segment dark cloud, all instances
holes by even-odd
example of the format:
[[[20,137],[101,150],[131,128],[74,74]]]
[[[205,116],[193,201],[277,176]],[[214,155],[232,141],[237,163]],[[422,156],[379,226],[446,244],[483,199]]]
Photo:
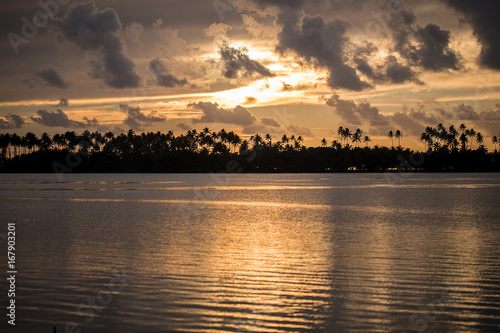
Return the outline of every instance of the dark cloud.
[[[411,110],[410,112],[410,116],[414,119],[424,124],[437,124],[441,121],[438,118],[433,115],[420,110],[418,111]]]
[[[45,110],[38,110],[37,113],[38,117],[31,116],[30,119],[34,122],[50,127],[64,127],[68,128],[71,127],[82,128],[86,126],[86,123],[72,120],[70,120],[68,116],[61,110],[59,109],[53,112]]]
[[[356,103],[351,100],[345,100],[341,99],[338,95],[335,94],[326,100],[326,104],[335,108],[335,113],[344,121],[350,124],[356,125],[360,125],[361,121],[356,111],[357,107]]]
[[[262,125],[263,124],[267,126],[276,127],[280,127],[280,126],[274,118],[261,118]]]
[[[479,116],[473,107],[469,105],[461,104],[453,108],[453,112],[451,113],[451,117],[458,120],[479,120],[480,118]],[[443,114],[450,115],[450,114],[443,113]]]
[[[251,96],[247,96],[246,98],[245,96],[245,102],[243,104],[247,105],[256,103],[257,102],[257,98]]]
[[[294,125],[291,125],[286,128],[291,134],[307,137],[313,137],[313,135],[310,130],[306,127]]]
[[[481,50],[479,58],[479,62],[482,66],[493,69],[500,70],[500,41],[499,37],[500,27],[500,21],[497,14],[500,12],[500,3],[496,0],[484,0],[480,1],[460,0],[441,0],[446,4],[465,15],[465,20],[470,24],[473,29],[475,35],[481,45]]]
[[[271,77],[275,75],[267,68],[258,62],[252,59],[247,55],[248,49],[244,47],[240,48],[229,47],[226,43],[222,43],[219,48],[219,52],[222,62],[224,66],[224,76],[227,78],[234,78],[238,77],[238,74],[241,73],[245,76],[251,75],[257,73],[265,77]]]
[[[244,107],[238,106],[232,110],[226,110],[219,107],[217,103],[205,102],[199,102],[188,105],[200,110],[203,112],[202,118],[193,120],[194,123],[212,123],[217,122],[222,123],[242,125],[245,126],[253,124],[256,122],[256,118]]]
[[[422,67],[428,70],[439,71],[445,69],[450,69],[457,70],[459,67],[459,56],[449,47],[450,37],[450,31],[442,30],[437,24],[428,24],[423,28],[419,27],[416,33],[421,44],[420,48],[416,51],[419,63]]]
[[[304,16],[300,22],[299,13],[292,13],[289,12],[280,14],[278,22],[282,25],[282,31],[278,34],[279,42],[277,50],[282,53],[288,50],[292,50],[299,56],[303,58],[307,61],[317,66],[326,68],[329,72],[328,81],[328,85],[333,88],[341,88],[356,91],[360,91],[371,86],[359,78],[354,68],[347,64],[347,60],[344,53],[345,44],[349,41],[346,34],[348,23],[338,19],[331,22],[325,22],[324,18],[320,16]]]
[[[417,75],[410,66],[403,65],[399,63],[395,56],[388,56],[386,60],[385,67],[385,73],[386,73],[385,77],[389,83],[399,84],[407,82],[415,82],[419,84],[422,84]]]
[[[392,32],[392,36],[394,44],[394,50],[400,54],[409,64],[433,71],[456,70],[460,68],[460,55],[450,47],[450,32],[442,29],[438,25],[430,23],[423,27],[416,25],[416,17],[411,11],[402,11],[400,14],[391,19],[389,26]]]
[[[283,81],[282,82],[283,86],[281,90],[282,91],[294,91],[305,90],[309,88],[310,86],[306,84],[299,84],[295,86],[294,86]]]
[[[8,114],[5,118],[5,119],[0,118],[0,129],[18,129],[25,125],[25,121],[24,120],[21,116],[13,114]]]
[[[110,86],[116,88],[129,88],[138,87],[140,83],[140,79],[135,70],[135,65],[131,59],[124,55],[122,40],[118,33],[121,29],[121,22],[116,12],[110,8],[99,10],[92,1],[74,5],[67,12],[63,18],[55,20],[57,26],[67,39],[75,43],[84,51],[97,51],[99,55],[98,59],[92,60],[90,75],[94,78],[104,79],[105,83]]]
[[[161,59],[155,57],[149,64],[149,68],[151,72],[155,75],[158,85],[165,87],[170,87],[168,88],[183,86],[189,83],[187,81],[185,78],[180,80],[168,72],[168,70],[166,66]]]
[[[156,111],[152,111],[147,115],[140,111],[140,107],[132,107],[126,104],[120,104],[119,106],[121,110],[127,114],[126,118],[123,122],[123,124],[128,125],[131,129],[135,130],[142,131],[144,126],[149,126],[153,123],[158,122],[162,122],[166,120],[165,116],[158,115]]]
[[[176,124],[176,126],[177,127],[183,130],[187,131],[192,129],[192,127],[187,124],[183,123],[180,123]]]
[[[283,7],[298,8],[302,6],[305,2],[305,0],[254,0],[256,3],[261,5],[262,6],[274,6]]]
[[[63,97],[61,97],[58,104],[54,106],[57,107],[68,107],[69,103],[69,100],[67,98]]]
[[[397,127],[398,129],[403,131],[404,134],[409,135],[420,135],[425,127],[423,124],[413,117],[411,113],[403,112],[396,112],[391,117],[392,121]],[[431,125],[430,123],[426,125]],[[431,123],[434,124],[436,123]]]
[[[57,71],[50,67],[47,68],[42,70],[40,70],[36,72],[36,76],[41,79],[47,84],[58,88],[64,89],[68,88],[68,85],[64,80],[59,74]]]

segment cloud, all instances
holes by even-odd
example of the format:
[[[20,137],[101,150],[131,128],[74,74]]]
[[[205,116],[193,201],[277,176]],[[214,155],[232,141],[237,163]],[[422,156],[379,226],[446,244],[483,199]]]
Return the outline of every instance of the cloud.
[[[274,6],[283,7],[298,8],[302,6],[305,2],[305,0],[255,0],[256,3],[262,6]]]
[[[187,124],[183,123],[179,123],[175,126],[183,130],[187,131],[192,129],[192,127]]]
[[[227,32],[232,29],[229,25],[222,23],[212,23],[208,28],[204,29],[203,34],[207,37],[222,41],[227,40]]]
[[[149,126],[153,123],[158,122],[162,122],[166,120],[165,116],[158,115],[156,111],[152,111],[147,115],[140,111],[140,107],[132,107],[126,104],[120,104],[119,106],[121,110],[127,114],[126,118],[123,122],[123,124],[128,125],[131,129],[135,130],[142,131],[144,126]]]
[[[439,109],[440,113],[444,116],[451,119],[464,120],[479,120],[480,118],[479,116],[472,106],[463,104],[454,107],[452,111],[453,112],[448,112],[443,109]]]
[[[245,102],[243,103],[244,105],[255,104],[257,102],[257,98],[251,96],[247,96],[246,98],[245,96]]]
[[[280,82],[284,85],[283,86],[281,90],[282,92],[287,91],[294,91],[305,90],[309,88],[310,88],[310,86],[306,84],[299,84],[295,86],[293,86],[283,81]]]
[[[251,59],[247,54],[249,50],[245,47],[237,48],[231,47],[226,43],[222,43],[219,48],[220,58],[224,67],[224,76],[227,78],[237,78],[240,73],[245,76],[249,76],[256,73],[264,77],[272,77],[275,75],[270,70],[256,61]]]
[[[256,118],[245,108],[240,106],[235,107],[232,111],[223,109],[219,107],[217,103],[205,102],[199,102],[188,105],[200,110],[203,112],[202,118],[193,120],[194,123],[212,123],[217,122],[222,123],[242,125],[245,126],[253,124],[256,122]]]
[[[25,121],[24,120],[21,116],[13,114],[9,114],[5,116],[5,119],[0,118],[0,129],[18,129],[25,125]]]
[[[169,73],[167,68],[160,58],[154,58],[149,64],[149,68],[151,72],[155,75],[158,85],[171,88],[174,87],[179,87],[188,84],[187,80],[185,78],[181,80],[177,79],[176,77]]]
[[[64,89],[68,88],[68,85],[64,80],[59,74],[57,71],[50,67],[47,68],[42,70],[40,70],[36,72],[36,76],[41,79],[47,84],[50,86],[53,86],[59,88]]]
[[[400,54],[411,65],[418,66],[431,71],[458,70],[460,67],[460,55],[450,47],[450,32],[442,29],[439,25],[430,23],[423,27],[416,25],[416,17],[411,11],[403,11],[400,15],[396,16],[390,21],[389,26],[391,30],[394,44],[394,50]]]
[[[500,41],[498,37],[500,29],[500,20],[498,20],[498,14],[500,10],[500,2],[493,0],[478,1],[460,0],[441,0],[449,6],[460,12],[465,16],[465,20],[470,24],[473,29],[474,34],[481,45],[481,49],[479,57],[479,62],[482,66],[500,71]]]
[[[54,106],[57,107],[68,107],[69,103],[69,100],[67,98],[63,97],[61,97],[57,105]]]
[[[85,51],[98,51],[98,58],[91,62],[92,67],[90,73],[91,77],[96,78],[103,79],[107,85],[116,88],[131,88],[138,87],[140,83],[140,79],[135,70],[135,65],[131,59],[124,55],[122,39],[118,34],[121,29],[121,22],[116,12],[110,8],[99,10],[95,5],[93,1],[81,3],[71,6],[63,18],[55,19],[56,25],[68,40],[73,42]]]
[[[45,110],[38,110],[36,114],[40,117],[31,116],[30,119],[34,122],[49,127],[63,127],[70,128],[68,127],[84,128],[87,124],[82,122],[71,120],[68,117],[62,110],[58,109],[53,112]]]
[[[252,37],[260,39],[270,39],[268,40],[274,39],[277,34],[279,30],[276,24],[276,20],[273,20],[272,25],[261,23],[256,20],[253,16],[242,14],[241,16],[246,27],[246,29]]]
[[[153,22],[153,28],[155,33],[158,37],[160,39],[160,43],[156,43],[163,55],[167,57],[177,57],[181,55],[188,55],[196,50],[191,46],[183,39],[177,34],[179,34],[178,30],[168,27],[163,27],[163,19],[158,19]]]
[[[419,27],[416,33],[421,45],[417,51],[417,55],[419,59],[419,64],[427,70],[438,71],[445,69],[450,69],[457,70],[459,67],[459,56],[449,47],[450,37],[450,31],[442,30],[437,24],[428,24],[423,28]]]
[[[124,32],[126,37],[127,37],[133,42],[140,46],[144,45],[143,44],[141,39],[141,35],[142,35],[144,31],[144,27],[141,23],[133,22],[131,24],[126,27]]]
[[[267,126],[276,127],[280,127],[280,126],[274,118],[261,118],[262,125],[263,124]]]
[[[307,61],[316,65],[327,69],[329,73],[327,83],[332,88],[339,88],[357,91],[361,91],[371,86],[362,81],[357,74],[355,69],[348,64],[344,51],[345,45],[349,40],[346,34],[349,23],[338,19],[331,22],[325,22],[324,18],[320,16],[307,16],[303,17],[301,23],[297,13],[292,13],[288,12],[280,14],[278,22],[282,25],[282,31],[278,34],[279,42],[277,49],[281,54],[290,49]]]
[[[358,106],[351,100],[342,100],[339,95],[334,94],[326,100],[326,104],[335,108],[335,114],[339,116],[344,121],[350,124],[356,125],[360,125],[361,121],[356,111]]]
[[[423,84],[419,79],[416,73],[412,70],[410,66],[401,65],[394,56],[389,56],[386,58],[385,69],[385,73],[386,73],[385,77],[389,83],[399,84],[407,82],[415,82],[419,84]]]
[[[286,128],[288,132],[292,133],[290,134],[298,135],[306,137],[313,137],[313,135],[310,130],[306,127],[294,125],[291,125]]]

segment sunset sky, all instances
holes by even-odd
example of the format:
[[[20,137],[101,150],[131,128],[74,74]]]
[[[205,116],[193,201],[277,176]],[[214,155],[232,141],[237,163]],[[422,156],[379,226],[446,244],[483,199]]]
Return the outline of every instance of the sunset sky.
[[[232,130],[244,136],[271,133],[275,139],[284,134],[303,135],[306,145],[319,145],[321,138],[340,139],[335,130],[340,126],[361,129],[373,138],[373,144],[391,145],[386,132],[400,129],[404,134],[402,144],[408,147],[424,149],[418,138],[426,126],[466,124],[484,133],[486,146],[492,148],[491,137],[500,133],[500,5],[497,0],[472,1],[468,0],[209,0],[153,0],[135,1],[97,0],[88,2],[62,0],[20,1],[2,1],[0,56],[0,131],[21,134],[28,132],[53,134],[73,130],[80,132],[85,129],[121,133],[131,128],[138,132],[171,130],[178,134],[190,129]],[[44,12],[53,12],[50,20]]]

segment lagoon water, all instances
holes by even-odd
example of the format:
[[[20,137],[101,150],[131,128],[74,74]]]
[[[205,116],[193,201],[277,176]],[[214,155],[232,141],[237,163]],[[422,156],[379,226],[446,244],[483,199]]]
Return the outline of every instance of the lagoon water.
[[[6,291],[6,223],[16,222],[16,269],[16,327],[11,332],[51,332],[54,324],[59,332],[449,332],[500,332],[500,174],[290,174],[70,174],[58,179],[55,174],[29,175],[1,175],[0,179],[0,206],[2,255],[0,288]],[[5,315],[0,327],[7,327]]]

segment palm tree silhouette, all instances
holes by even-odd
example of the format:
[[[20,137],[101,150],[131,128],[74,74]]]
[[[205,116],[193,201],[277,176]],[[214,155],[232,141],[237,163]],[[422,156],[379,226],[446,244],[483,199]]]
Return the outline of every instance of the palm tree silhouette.
[[[350,128],[344,128],[343,132],[343,136],[345,139],[345,144],[347,148],[348,145],[348,141],[352,136],[352,132],[348,129]]]
[[[462,151],[465,151],[467,149],[468,137],[466,132],[465,131],[460,135],[459,140],[460,142],[462,147]]]
[[[496,147],[499,141],[498,140],[497,136],[493,136],[492,139],[492,143],[494,144],[495,154],[497,151],[497,147]]]
[[[401,145],[400,143],[401,137],[403,137],[403,132],[399,130],[397,130],[394,136],[398,139],[398,146],[400,149]]]
[[[424,132],[423,132],[420,137],[420,140],[424,142],[424,150],[427,151],[427,143],[429,143],[429,149],[430,147],[430,135],[428,133]]]
[[[321,145],[322,147],[326,147],[328,144],[327,140],[324,138],[321,140]]]
[[[370,137],[369,136],[365,136],[363,142],[364,140],[365,146],[369,147],[368,146],[368,143],[372,141]]]
[[[388,136],[391,140],[391,146],[393,149],[393,140],[394,134],[392,130],[391,130],[388,132]]]
[[[482,145],[484,141],[484,137],[483,136],[480,132],[477,132],[476,135],[476,141],[481,148],[481,144]]]
[[[339,126],[337,132],[337,133],[340,137],[341,139],[341,143],[340,141],[341,145],[343,142],[344,132],[344,128],[341,126]]]
[[[358,148],[359,146],[360,141],[361,143],[362,135],[363,131],[362,130],[358,128],[352,136],[352,140],[354,144],[355,143]]]
[[[471,151],[473,148],[473,140],[476,136],[476,132],[473,128],[469,130],[468,131],[468,136],[471,138],[470,143],[471,143],[470,146]]]
[[[20,151],[21,141],[21,137],[18,135],[14,133],[13,135],[12,133],[10,140],[12,145],[14,149],[14,156],[17,156],[17,149],[18,147]]]

